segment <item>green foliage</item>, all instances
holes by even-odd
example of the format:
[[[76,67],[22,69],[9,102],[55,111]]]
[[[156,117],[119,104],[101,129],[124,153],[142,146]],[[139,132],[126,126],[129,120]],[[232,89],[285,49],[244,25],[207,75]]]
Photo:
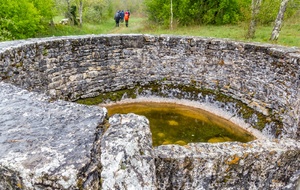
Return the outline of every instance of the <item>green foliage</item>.
[[[143,14],[144,12],[144,0],[127,0],[123,2],[118,6],[120,6],[120,10],[130,10],[131,13],[138,14]]]
[[[84,19],[82,19],[90,23],[96,23],[100,21],[101,19],[101,12],[100,12],[98,7],[97,6],[95,7],[87,7],[84,9],[83,16]]]
[[[0,17],[5,19],[2,19],[1,28],[3,30],[8,32],[5,33],[9,33],[12,35],[5,36],[5,38],[16,39],[24,38],[29,37],[33,37],[36,32],[39,28],[40,15],[38,14],[38,10],[36,9],[32,3],[26,0],[0,0]]]
[[[174,19],[178,21],[178,23],[182,25],[201,24],[229,24],[236,23],[243,18],[242,12],[239,6],[241,1],[235,0],[173,0],[173,11]],[[171,12],[170,14],[171,7],[170,0],[146,0],[147,9],[148,15],[150,20],[167,25],[169,23]],[[250,3],[246,0],[242,0],[242,2]]]
[[[54,0],[30,0],[30,2],[32,2],[34,6],[38,11],[39,15],[41,16],[42,22],[48,24],[50,20],[54,17],[54,13],[53,9],[55,5],[54,2]]]
[[[262,2],[262,6],[261,4],[260,12],[258,16],[258,20],[260,23],[261,24],[266,25],[264,24],[269,24],[275,21],[279,8],[281,0],[265,0],[263,1]]]
[[[148,16],[150,20],[160,24],[164,24],[169,23],[169,19],[170,9],[168,6],[168,1],[164,0],[145,0],[145,1],[147,8]]]
[[[263,0],[262,3],[259,16],[258,17],[258,21],[263,25],[268,25],[274,23],[278,13],[281,1],[282,0]],[[293,0],[291,0],[288,5],[285,14],[285,18],[289,18],[295,14],[298,9],[299,11],[299,1]]]
[[[8,29],[9,28],[14,28],[12,29],[16,30],[15,25],[11,19],[1,18],[0,19],[0,41],[4,41],[8,40],[13,39],[13,35],[12,34]]]
[[[210,1],[207,3],[203,3],[203,7],[206,7],[202,10],[203,12],[203,20],[202,22],[206,24],[218,24],[216,25],[223,24],[228,24],[235,23],[238,21],[241,14],[239,11],[237,0],[221,0],[217,1]]]
[[[39,32],[45,28],[45,25],[49,23],[51,16],[51,9],[47,8],[47,12],[44,8],[48,5],[47,1],[52,2],[52,0],[44,0],[42,5],[38,0],[0,0],[0,11],[1,9],[0,16],[1,20],[0,21],[0,30],[1,28],[0,36],[0,40],[6,40],[19,39],[33,37]]]
[[[174,19],[181,25],[209,24],[218,25],[229,24],[233,24],[244,21],[249,21],[251,17],[251,4],[252,0],[173,0],[173,11]],[[147,8],[147,12],[150,20],[163,25],[168,26],[170,22],[171,10],[170,0],[145,0]],[[281,0],[263,0],[258,18],[259,23],[264,25],[273,23],[275,21],[279,8]],[[290,0],[285,14],[285,18],[288,18],[295,14],[296,11],[299,10],[300,5],[300,1],[296,0]]]
[[[111,1],[107,0],[85,0],[83,4],[83,19],[84,23],[98,23],[102,22],[106,19],[110,17],[113,13],[112,8]]]
[[[241,14],[240,18],[239,16],[239,21],[249,21],[251,18],[251,4],[252,0],[240,0],[242,1],[238,1],[238,5],[237,6],[239,7],[239,11]]]
[[[85,7],[84,9],[83,16],[84,20],[90,23],[98,23],[102,21],[106,16],[109,13],[105,13],[105,11],[104,7],[103,7],[99,5],[92,5],[94,6]]]

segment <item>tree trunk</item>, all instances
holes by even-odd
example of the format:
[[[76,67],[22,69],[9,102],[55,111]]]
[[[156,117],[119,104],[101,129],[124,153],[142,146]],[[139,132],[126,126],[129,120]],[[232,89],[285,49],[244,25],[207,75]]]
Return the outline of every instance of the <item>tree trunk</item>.
[[[70,13],[70,0],[66,0],[67,4],[68,13]]]
[[[290,0],[282,0],[280,6],[279,11],[277,17],[275,21],[275,24],[271,35],[270,40],[274,40],[273,41],[278,39],[280,30],[281,30],[282,24],[283,24],[284,14],[286,10],[287,5],[289,1]]]
[[[79,23],[80,27],[82,27],[82,16],[83,6],[83,2],[84,1],[80,0],[79,9],[79,19],[80,25]]]
[[[173,9],[172,0],[171,1],[171,7],[170,5],[171,13],[170,26],[171,31],[172,29],[173,31]]]
[[[72,19],[71,10],[70,4],[70,0],[66,0],[67,4],[67,12],[65,14],[65,18],[68,18],[69,19],[68,24],[72,24],[73,26],[72,21],[73,23]]]
[[[255,34],[257,18],[258,13],[259,15],[260,9],[260,8],[262,0],[252,0],[252,4],[251,8],[252,12],[251,19],[247,35],[246,36],[247,39],[252,38],[254,38]]]

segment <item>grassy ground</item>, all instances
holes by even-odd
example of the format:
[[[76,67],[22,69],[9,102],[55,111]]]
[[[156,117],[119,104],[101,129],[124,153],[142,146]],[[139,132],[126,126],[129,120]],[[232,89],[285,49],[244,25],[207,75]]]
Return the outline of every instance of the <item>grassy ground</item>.
[[[240,41],[247,41],[269,43],[277,44],[287,46],[295,46],[300,47],[300,19],[298,19],[299,14],[294,17],[286,21],[280,33],[279,39],[275,42],[269,41],[271,34],[272,30],[272,26],[258,26],[256,32],[255,38],[250,40],[245,40],[245,35],[247,31],[248,23],[241,23],[236,25],[214,26],[207,25],[203,26],[178,27],[174,26],[173,30],[161,27],[148,21],[147,18],[140,17],[136,17],[132,16],[129,22],[129,27],[125,27],[125,23],[120,23],[120,27],[115,27],[114,19],[98,24],[84,24],[81,28],[79,27],[66,26],[58,25],[47,33],[41,36],[59,36],[72,35],[95,34],[127,34],[131,33],[138,34],[153,34],[157,35],[164,34],[180,35],[191,36],[201,36],[208,37],[227,38],[232,39]],[[58,18],[55,20],[59,20]]]

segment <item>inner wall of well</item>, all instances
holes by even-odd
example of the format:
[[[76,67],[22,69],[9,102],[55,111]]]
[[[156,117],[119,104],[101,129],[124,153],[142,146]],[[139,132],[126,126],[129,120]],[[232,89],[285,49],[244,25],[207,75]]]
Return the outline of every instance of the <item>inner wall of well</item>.
[[[147,91],[153,94],[185,94],[179,98],[199,100],[209,103],[225,111],[233,113],[252,126],[260,125],[259,130],[271,137],[287,137],[299,139],[299,115],[300,111],[299,100],[299,54],[297,49],[236,42],[219,39],[188,37],[140,35],[102,35],[98,36],[84,36],[40,39],[28,41],[22,41],[14,46],[1,44],[0,59],[1,80],[12,83],[27,89],[46,93],[55,99],[63,99],[73,101],[83,98],[93,97],[112,92],[116,94],[121,91],[135,89],[142,89],[140,94],[147,95]]]

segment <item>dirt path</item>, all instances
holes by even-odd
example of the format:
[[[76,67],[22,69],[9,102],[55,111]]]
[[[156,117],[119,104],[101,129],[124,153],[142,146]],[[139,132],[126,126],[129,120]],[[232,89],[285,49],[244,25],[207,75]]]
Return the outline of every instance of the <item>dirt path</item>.
[[[147,20],[146,18],[142,18],[140,17],[136,18],[132,17],[129,21],[128,27],[125,26],[125,22],[121,23],[120,21],[119,27],[116,27],[109,32],[111,33],[116,34],[120,34],[137,33],[142,33],[145,25],[144,24]]]

